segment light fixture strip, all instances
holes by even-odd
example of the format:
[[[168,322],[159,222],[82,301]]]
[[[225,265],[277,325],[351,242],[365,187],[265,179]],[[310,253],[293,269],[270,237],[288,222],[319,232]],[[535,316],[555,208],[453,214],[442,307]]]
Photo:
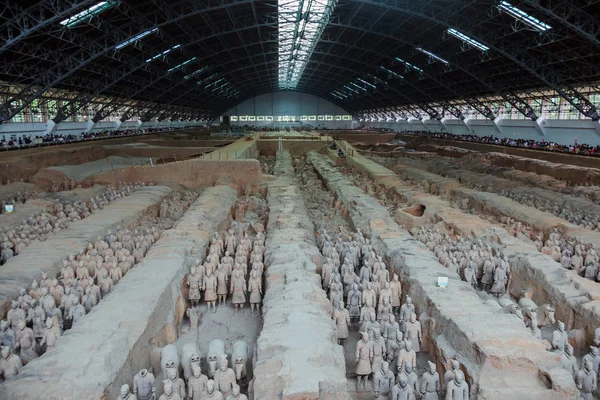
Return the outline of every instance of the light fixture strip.
[[[488,51],[489,49],[490,48],[486,46],[479,42],[460,32],[453,28],[449,28],[447,31],[449,34],[457,38],[467,44],[482,51]]]
[[[446,65],[450,63],[446,60],[438,56],[433,53],[426,50],[420,47],[417,47],[416,50],[422,53],[427,55],[432,58]]]
[[[373,88],[376,88],[376,86],[360,78],[357,78],[357,80]]]
[[[108,9],[118,5],[120,1],[114,0],[110,0],[108,1],[102,1],[66,19],[59,22],[61,26],[62,25],[68,28],[71,28],[91,18],[95,15],[97,15],[103,12]]]
[[[162,52],[146,60],[146,63],[149,63],[161,57],[166,55],[172,51],[177,49],[181,47],[181,45],[180,44],[173,46],[173,47]]]
[[[501,1],[498,6],[498,8],[505,11],[513,17],[540,32],[544,32],[552,28],[551,26],[539,20],[531,15],[507,2],[508,1]]]
[[[403,79],[405,78],[401,75],[397,74],[397,73],[382,66],[379,67],[379,68],[390,75],[399,79]]]
[[[155,29],[145,31],[121,43],[115,46],[115,50],[119,50],[133,43],[138,41],[152,33],[157,32],[159,28],[153,28]]]
[[[342,87],[348,90],[357,94],[359,94],[361,93],[347,85],[345,85]],[[350,82],[350,84],[352,84],[359,87],[360,89],[364,90],[363,88]]]
[[[415,70],[422,73],[423,71],[422,69],[402,59],[398,57],[394,58],[406,66]]]
[[[205,83],[209,81],[215,77],[218,76],[218,73],[213,73],[213,74],[197,82],[198,85]]]
[[[215,85],[224,80],[224,78],[221,78],[205,86],[205,90],[206,89]]]
[[[192,73],[185,76],[184,77],[186,80],[203,72],[207,70],[210,67],[205,66],[193,72]]]
[[[190,59],[168,70],[169,73],[182,67],[186,65],[195,60],[196,60],[197,57],[194,57]]]
[[[214,92],[218,90],[220,91],[218,92],[222,91],[220,90],[226,86],[230,85],[230,83],[229,82],[225,82],[225,83],[213,89],[212,92]]]
[[[313,50],[330,18],[332,11],[337,4],[337,0],[278,0],[278,72],[279,88],[284,89],[295,89],[312,54]]]
[[[357,88],[364,91],[365,92],[369,91],[365,88],[353,82],[349,82],[350,85],[352,85]]]

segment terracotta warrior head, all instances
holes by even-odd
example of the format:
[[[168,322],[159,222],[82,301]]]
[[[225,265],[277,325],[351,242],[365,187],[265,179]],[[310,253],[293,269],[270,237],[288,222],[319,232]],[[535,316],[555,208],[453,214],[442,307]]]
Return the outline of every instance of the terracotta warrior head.
[[[224,372],[227,370],[228,366],[228,361],[226,356],[223,356],[219,363],[220,370]]]
[[[369,341],[369,336],[367,332],[363,332],[361,333],[362,339],[362,340],[365,344],[366,343]]]
[[[214,380],[210,379],[207,383],[207,392],[212,395],[215,389],[215,384]]]
[[[171,381],[167,379],[163,381],[163,386],[164,394],[168,397],[170,397],[173,393],[173,385]],[[214,389],[214,384],[213,387]]]
[[[454,381],[456,385],[456,386],[460,386],[464,381],[464,374],[461,370],[457,370],[455,373],[455,376]]]
[[[432,374],[434,374],[436,371],[436,364],[430,361],[428,361],[428,371]]]
[[[590,359],[585,359],[584,361],[583,368],[585,371],[585,372],[589,373],[591,372],[593,367],[592,362]]]
[[[399,375],[399,379],[398,384],[402,389],[406,388],[407,384],[407,380],[405,376],[403,375]]]

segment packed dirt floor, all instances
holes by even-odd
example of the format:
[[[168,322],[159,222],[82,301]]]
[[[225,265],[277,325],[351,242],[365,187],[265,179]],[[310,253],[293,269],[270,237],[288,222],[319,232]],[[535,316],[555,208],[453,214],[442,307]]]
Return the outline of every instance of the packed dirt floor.
[[[69,150],[48,152],[50,159],[40,160],[22,176],[0,185],[0,399],[130,398],[145,399],[387,399],[600,399],[596,383],[600,361],[600,254],[600,169],[460,147],[460,142],[451,145],[415,143],[401,137],[329,132],[335,138],[315,147],[317,133],[293,132],[253,133],[235,142],[191,133],[79,149],[79,159]],[[233,158],[210,159],[206,152],[235,153]],[[126,174],[102,172],[105,168],[133,171]]]

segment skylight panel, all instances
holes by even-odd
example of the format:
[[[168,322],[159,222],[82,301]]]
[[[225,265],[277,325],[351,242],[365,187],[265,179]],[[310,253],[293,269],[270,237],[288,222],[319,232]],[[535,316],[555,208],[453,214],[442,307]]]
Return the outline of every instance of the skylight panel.
[[[450,27],[447,31],[449,34],[457,38],[467,44],[473,47],[482,51],[486,51],[490,48],[486,46],[479,42],[460,32],[455,29],[451,28]]]
[[[329,20],[332,11],[338,0],[278,0],[278,64],[279,88],[284,89],[294,89],[297,85],[310,58],[316,44]]]
[[[121,43],[115,46],[115,50],[119,50],[133,43],[138,41],[147,36],[153,33],[158,31],[159,28],[153,28],[155,29],[145,31]]]
[[[531,15],[520,9],[512,5],[506,1],[501,1],[497,7],[501,10],[506,12],[516,19],[522,22],[536,30],[540,32],[544,32],[552,28],[550,25],[544,23]]]
[[[111,0],[107,1],[103,1],[96,4],[64,20],[60,21],[60,24],[68,28],[71,28],[87,20],[91,19],[94,15],[98,15],[108,9],[118,5],[120,1],[116,0]]]
[[[389,77],[394,77],[400,79],[404,79],[404,76],[397,74],[397,73],[382,66],[379,66],[380,69],[385,72],[389,75],[391,76]]]
[[[415,70],[422,73],[423,71],[422,69],[402,59],[398,57],[395,58],[395,59],[406,66]]]
[[[416,50],[431,57],[431,58],[443,63],[444,64],[448,64],[450,63],[446,60],[420,47],[417,47]]]
[[[181,44],[180,44],[173,46],[173,47],[162,52],[146,60],[146,63],[149,63],[161,57],[166,55],[172,51],[177,49],[181,47]]]
[[[210,67],[205,66],[185,76],[184,75],[184,79],[190,79],[190,78],[195,76],[207,70]]]
[[[168,70],[169,73],[182,67],[194,61],[198,57],[194,57],[190,59]]]

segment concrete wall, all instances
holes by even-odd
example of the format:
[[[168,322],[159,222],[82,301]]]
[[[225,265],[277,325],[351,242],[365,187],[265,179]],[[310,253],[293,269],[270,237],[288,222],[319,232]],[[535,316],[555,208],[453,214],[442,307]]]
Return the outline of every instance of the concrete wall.
[[[576,138],[579,143],[586,143],[592,145],[600,145],[600,128],[598,124],[590,120],[566,120],[540,119],[539,124],[544,134],[543,136],[536,126],[538,122],[527,120],[497,119],[497,128],[494,121],[470,119],[465,120],[467,127],[463,121],[452,119],[444,119],[444,127],[436,121],[427,121],[421,122],[417,120],[401,121],[393,123],[383,122],[366,122],[361,125],[379,128],[386,128],[394,130],[425,130],[433,132],[449,132],[455,134],[474,134],[480,136],[489,136],[530,139],[538,141],[554,142],[567,145],[574,143]]]
[[[275,122],[277,116],[326,115],[349,115],[350,113],[338,106],[325,99],[312,95],[304,93],[291,91],[279,91],[261,95],[243,102],[229,110],[223,115],[230,116],[274,116]],[[352,129],[352,121],[304,121],[302,124],[325,129]],[[230,123],[235,126],[240,125],[269,126],[274,123],[271,121],[239,121]]]
[[[212,186],[220,178],[231,178],[239,185],[252,184],[258,184],[262,178],[258,161],[254,160],[220,161],[207,161],[196,159],[151,166],[122,168],[97,174],[86,179],[86,181],[102,184],[115,183],[121,181],[140,181],[147,182],[151,180],[156,184],[162,184],[172,186],[183,185],[190,188],[202,188]]]
[[[306,152],[311,150],[320,152],[324,152],[333,143],[329,141],[311,141],[289,140],[282,140],[283,150],[290,152],[291,155],[295,157],[304,155]],[[275,155],[278,150],[279,141],[274,139],[275,140],[257,140],[257,147],[260,155]]]

